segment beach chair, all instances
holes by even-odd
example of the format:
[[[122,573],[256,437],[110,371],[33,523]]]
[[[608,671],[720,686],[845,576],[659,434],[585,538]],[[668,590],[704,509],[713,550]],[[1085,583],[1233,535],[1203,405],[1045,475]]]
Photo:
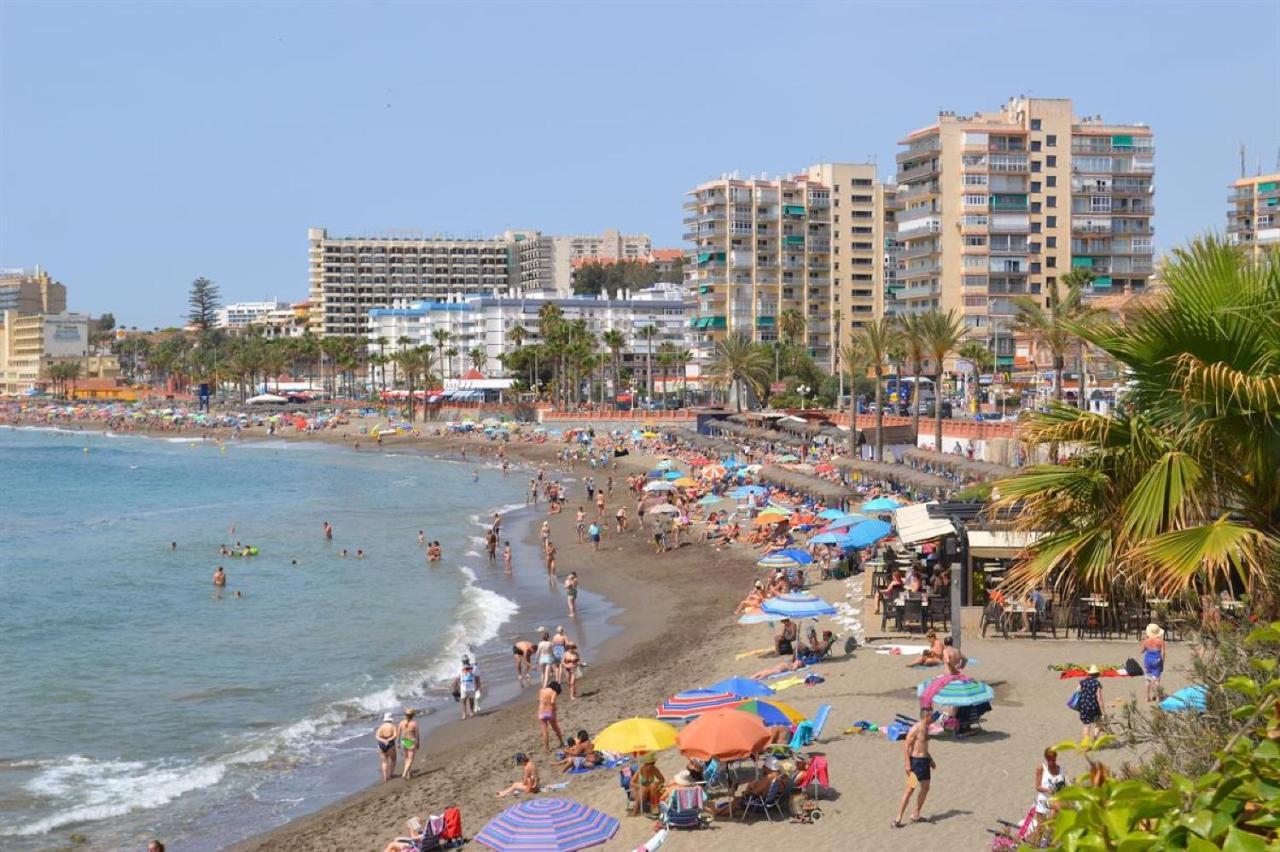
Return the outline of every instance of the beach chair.
[[[918,625],[920,632],[924,632],[926,629],[923,600],[917,598],[908,598],[904,603],[902,618],[902,627],[908,630],[913,630],[913,625]]]
[[[773,781],[764,795],[747,795],[743,802],[743,811],[741,819],[745,820],[747,815],[755,811],[762,812],[765,816],[767,821],[772,822],[772,818],[769,814],[771,810],[777,812],[779,819],[783,819],[782,804],[785,798],[787,783],[783,778],[779,777]]]
[[[663,826],[669,829],[692,830],[704,828],[709,824],[709,815],[705,813],[706,795],[702,787],[680,787],[673,790],[667,798],[659,805],[659,819]]]

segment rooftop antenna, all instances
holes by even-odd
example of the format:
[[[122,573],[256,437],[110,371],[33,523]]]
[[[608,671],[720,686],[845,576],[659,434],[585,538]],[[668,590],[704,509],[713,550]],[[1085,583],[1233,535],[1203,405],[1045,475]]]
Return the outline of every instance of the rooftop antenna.
[[[1244,143],[1241,143],[1239,147],[1240,165],[1240,177],[1244,179],[1247,175],[1246,162],[1246,151]]]

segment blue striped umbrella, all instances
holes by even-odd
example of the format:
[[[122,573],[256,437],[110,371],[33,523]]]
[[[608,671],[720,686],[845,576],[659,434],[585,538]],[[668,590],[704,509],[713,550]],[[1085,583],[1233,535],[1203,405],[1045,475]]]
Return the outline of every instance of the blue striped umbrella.
[[[557,798],[528,799],[506,809],[492,820],[474,837],[475,841],[497,852],[524,850],[528,852],[571,852],[605,843],[617,833],[620,824],[617,819],[573,800]]]
[[[992,689],[988,684],[973,680],[953,680],[945,685],[933,695],[932,704],[936,706],[967,707],[990,702],[994,699],[994,694]],[[922,696],[932,681],[931,679],[918,684],[917,697]]]
[[[806,592],[795,592],[775,596],[764,601],[760,609],[764,614],[795,619],[812,618],[835,615],[837,611],[834,606],[822,599]]]
[[[877,520],[867,520],[849,529],[842,544],[846,548],[857,548],[866,547],[877,542],[886,537],[892,532],[892,526],[885,522]]]
[[[742,699],[730,692],[710,688],[686,690],[673,696],[665,701],[660,706],[656,715],[658,719],[668,721],[686,721],[707,712],[731,706]]]
[[[760,697],[773,695],[775,691],[764,683],[743,677],[730,677],[707,688],[711,690],[729,693],[744,698]]]
[[[886,511],[891,511],[901,507],[901,503],[897,499],[886,497],[878,497],[864,503],[862,507],[863,511],[873,511],[877,512]]]
[[[781,569],[785,570],[796,566],[798,561],[788,556],[784,556],[780,554],[770,554],[757,561],[757,567],[763,569]]]

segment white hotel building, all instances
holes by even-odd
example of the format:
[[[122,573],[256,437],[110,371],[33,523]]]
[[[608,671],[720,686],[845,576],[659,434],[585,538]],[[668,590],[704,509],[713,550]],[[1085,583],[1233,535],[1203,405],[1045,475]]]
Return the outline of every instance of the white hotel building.
[[[408,338],[407,347],[435,346],[434,329],[445,329],[450,335],[447,346],[458,349],[460,355],[453,362],[454,371],[470,369],[469,351],[482,347],[488,356],[483,372],[488,376],[504,375],[500,356],[517,348],[507,335],[517,324],[528,332],[523,345],[539,344],[539,309],[549,302],[558,305],[566,321],[586,320],[588,330],[598,338],[606,332],[618,330],[627,338],[621,358],[624,367],[643,363],[644,355],[669,341],[682,349],[693,349],[694,342],[690,321],[695,313],[695,304],[687,298],[687,290],[678,284],[660,284],[631,293],[620,291],[612,298],[601,296],[559,297],[542,289],[506,296],[472,296],[443,301],[406,303],[369,311],[369,352],[393,354],[401,349],[400,339]],[[659,330],[651,342],[640,335],[638,330],[652,325]],[[378,338],[386,338],[385,346],[378,345]]]

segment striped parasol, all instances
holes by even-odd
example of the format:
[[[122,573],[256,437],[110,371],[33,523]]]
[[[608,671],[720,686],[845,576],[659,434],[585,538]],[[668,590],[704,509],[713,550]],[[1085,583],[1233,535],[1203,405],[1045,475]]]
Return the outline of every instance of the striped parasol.
[[[799,564],[797,560],[785,555],[772,554],[762,558],[757,561],[757,567],[763,569],[775,570],[780,568],[784,570],[795,566]]]
[[[794,592],[775,596],[764,601],[760,608],[763,614],[796,619],[836,615],[837,611],[833,605],[820,598],[806,592]]]
[[[979,681],[967,679],[954,679],[944,685],[933,694],[932,701],[933,706],[968,707],[992,701],[995,697],[992,688],[987,684]],[[932,678],[919,684],[917,690],[918,697],[923,697],[932,682]]]
[[[764,724],[769,727],[794,725],[805,720],[805,716],[794,708],[787,704],[775,700],[751,699],[733,708],[759,717]]]
[[[715,689],[692,689],[677,694],[663,702],[656,713],[657,719],[669,721],[687,721],[707,712],[731,706],[741,700],[741,697],[728,692]]]
[[[498,852],[516,852],[521,849],[530,852],[571,852],[605,843],[617,833],[620,824],[617,819],[573,800],[556,798],[526,800],[506,809],[492,820],[475,836],[474,841]]]

